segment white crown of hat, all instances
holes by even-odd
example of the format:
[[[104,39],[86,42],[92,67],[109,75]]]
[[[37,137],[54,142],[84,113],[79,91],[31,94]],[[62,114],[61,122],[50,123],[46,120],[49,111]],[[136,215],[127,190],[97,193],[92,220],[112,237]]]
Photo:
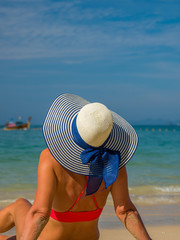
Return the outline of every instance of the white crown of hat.
[[[77,125],[77,129],[82,139],[88,144],[94,147],[98,147],[102,145],[105,142],[109,135],[112,129],[113,125],[113,119],[111,111],[104,105],[100,103],[90,103],[86,105],[85,105],[80,111],[77,116],[76,125]]]

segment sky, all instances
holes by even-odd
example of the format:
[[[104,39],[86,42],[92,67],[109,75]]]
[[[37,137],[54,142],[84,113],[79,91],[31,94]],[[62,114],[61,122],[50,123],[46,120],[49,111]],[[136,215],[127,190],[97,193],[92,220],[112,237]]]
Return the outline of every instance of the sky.
[[[146,119],[180,122],[180,0],[174,0],[101,0],[97,1],[91,0],[64,1],[52,0],[0,0],[0,126],[11,118],[17,119],[20,114],[25,122],[30,114],[32,118],[32,124],[42,124],[49,108],[56,97],[63,93],[72,93],[80,96],[91,102],[101,102],[133,124],[140,122]]]

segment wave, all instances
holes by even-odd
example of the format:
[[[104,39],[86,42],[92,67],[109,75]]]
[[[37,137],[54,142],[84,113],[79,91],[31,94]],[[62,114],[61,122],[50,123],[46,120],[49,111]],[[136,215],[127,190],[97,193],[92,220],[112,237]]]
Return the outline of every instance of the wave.
[[[165,193],[170,194],[180,194],[180,185],[171,185],[167,186],[151,185],[146,185],[142,186],[139,186],[129,187],[129,190],[131,194],[144,194],[148,195],[155,194],[163,194],[161,193],[167,194]]]
[[[131,197],[132,201],[136,204],[143,205],[163,205],[168,204],[166,205],[171,204],[180,204],[180,197],[164,196],[155,196],[153,195],[149,196],[145,195],[141,196],[134,195],[132,196]]]
[[[154,188],[158,191],[160,191],[164,193],[180,193],[180,186],[169,186],[165,187],[167,186],[161,187],[157,187],[159,186],[155,187]]]
[[[139,204],[148,204],[152,205],[161,204],[180,204],[180,185],[171,185],[167,186],[141,186],[131,187],[129,190],[131,197],[133,201]]]

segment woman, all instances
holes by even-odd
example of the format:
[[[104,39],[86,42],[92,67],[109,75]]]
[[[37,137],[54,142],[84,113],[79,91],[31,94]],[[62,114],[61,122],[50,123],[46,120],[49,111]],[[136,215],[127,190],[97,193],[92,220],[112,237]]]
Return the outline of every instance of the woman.
[[[125,165],[130,159],[135,152],[138,142],[137,136],[133,128],[125,120],[115,113],[107,109],[103,104],[97,103],[90,103],[80,97],[70,94],[62,94],[53,103],[46,117],[43,127],[43,133],[48,148],[41,153],[38,169],[37,191],[33,205],[24,199],[20,199],[0,211],[0,232],[4,232],[16,225],[16,237],[6,237],[0,234],[0,240],[8,239],[33,240],[99,240],[98,220],[105,204],[109,193],[111,192],[114,204],[116,214],[130,232],[136,239],[143,240],[149,240],[150,238],[135,207],[131,201],[129,196],[126,170]]]

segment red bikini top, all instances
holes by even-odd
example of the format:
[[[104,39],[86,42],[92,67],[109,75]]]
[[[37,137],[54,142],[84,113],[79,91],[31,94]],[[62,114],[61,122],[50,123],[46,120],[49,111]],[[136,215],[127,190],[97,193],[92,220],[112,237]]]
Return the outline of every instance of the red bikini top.
[[[92,193],[93,199],[97,208],[96,210],[90,211],[72,212],[72,210],[77,203],[80,199],[86,188],[87,184],[87,182],[85,186],[86,187],[84,187],[76,201],[68,211],[64,212],[58,212],[52,209],[51,212],[50,216],[54,219],[61,222],[77,222],[92,221],[96,219],[100,216],[103,209],[104,208],[99,208],[95,197]],[[87,177],[86,178],[87,180]]]

